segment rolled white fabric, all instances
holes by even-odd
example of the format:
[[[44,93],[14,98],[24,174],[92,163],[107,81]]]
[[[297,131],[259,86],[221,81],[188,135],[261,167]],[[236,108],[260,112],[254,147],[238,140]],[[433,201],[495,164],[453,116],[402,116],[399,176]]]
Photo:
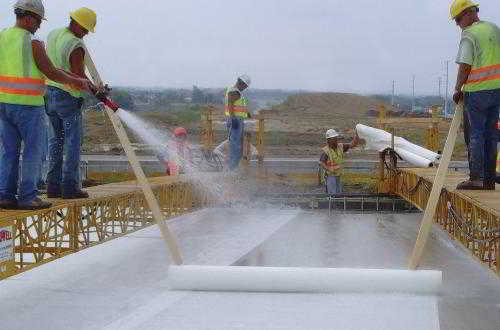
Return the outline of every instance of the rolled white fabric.
[[[432,151],[412,143],[403,138],[395,136],[394,141],[394,148],[401,156],[405,160],[415,166],[422,167],[430,167],[432,163],[436,162],[440,159],[440,155]],[[381,151],[391,147],[391,134],[385,131],[364,125],[360,124],[356,125],[358,136],[366,141],[366,148],[370,150]]]
[[[431,167],[433,166],[433,162],[432,162],[428,159],[420,156],[409,151],[408,150],[397,147],[395,147],[395,151],[400,155],[403,160],[417,167],[425,168],[427,167]]]
[[[403,270],[330,268],[305,268],[271,267],[223,266],[202,266],[186,265],[180,266],[170,265],[168,273],[169,287],[174,290],[217,291],[270,292],[350,293],[405,293],[427,295],[438,293],[442,283],[442,271],[422,270],[417,271]]]
[[[410,142],[405,139],[400,137],[396,137],[395,140],[395,146],[397,146],[410,152],[419,156],[427,159],[433,162],[435,162],[439,160],[440,159],[440,155],[432,151]]]

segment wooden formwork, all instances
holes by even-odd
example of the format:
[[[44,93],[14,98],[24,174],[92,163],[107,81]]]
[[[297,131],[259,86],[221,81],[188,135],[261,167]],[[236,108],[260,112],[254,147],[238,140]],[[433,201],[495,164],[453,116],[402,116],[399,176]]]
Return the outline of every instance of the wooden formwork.
[[[495,272],[500,276],[500,192],[497,184],[497,191],[458,191],[454,189],[460,181],[466,180],[466,176],[457,172],[449,172],[446,178],[445,186],[441,192],[435,216],[435,222],[448,232],[451,238],[459,242],[472,253],[472,255]],[[405,169],[403,170],[388,170],[386,176],[390,177],[390,183],[385,186],[394,193],[404,198],[420,209],[425,210],[432,186],[436,170],[432,169]]]
[[[3,277],[7,277],[103,242],[125,235],[154,224],[154,219],[142,192],[135,181],[113,184],[89,188],[90,198],[68,202],[61,200],[54,200],[54,206],[49,209],[36,211],[20,211],[0,212],[0,224],[5,227],[8,223],[13,225],[14,247],[14,268],[5,273]],[[174,178],[169,177],[150,179],[155,197],[158,201],[165,219],[181,215],[211,204],[213,200],[211,196],[199,189],[194,189],[192,183],[185,181],[182,176]]]

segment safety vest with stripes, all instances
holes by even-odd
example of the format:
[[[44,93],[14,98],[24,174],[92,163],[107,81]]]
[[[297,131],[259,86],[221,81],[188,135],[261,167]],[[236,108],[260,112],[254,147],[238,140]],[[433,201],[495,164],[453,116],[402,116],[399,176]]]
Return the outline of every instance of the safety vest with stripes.
[[[225,114],[226,116],[230,116],[229,105],[229,93],[233,92],[237,92],[240,93],[240,98],[236,101],[234,102],[233,107],[233,111],[234,115],[243,118],[248,118],[248,101],[246,97],[244,97],[238,89],[234,87],[228,87],[225,91]]]
[[[56,68],[69,72],[71,72],[70,56],[75,49],[79,48],[86,49],[82,40],[78,38],[66,27],[53,30],[49,35],[47,41],[47,53],[50,59]],[[55,87],[63,90],[78,98],[83,96],[83,94],[80,90],[72,89],[69,85],[61,84],[47,79],[47,85]]]
[[[24,29],[16,27],[12,27],[0,31],[0,102],[10,104],[34,106],[40,106],[44,105],[45,84],[45,78],[42,72],[38,68],[33,56],[32,45],[32,36],[30,32]]]
[[[331,149],[328,145],[322,148],[323,152],[329,157],[326,163],[327,173],[328,175],[339,176],[341,175],[343,170],[344,156],[344,149],[343,144],[339,143],[337,146],[337,150]]]
[[[473,43],[474,57],[471,71],[464,87],[464,92],[474,92],[486,90],[500,89],[500,29],[494,24],[484,21],[480,21],[470,26],[462,32],[462,39],[467,38]]]

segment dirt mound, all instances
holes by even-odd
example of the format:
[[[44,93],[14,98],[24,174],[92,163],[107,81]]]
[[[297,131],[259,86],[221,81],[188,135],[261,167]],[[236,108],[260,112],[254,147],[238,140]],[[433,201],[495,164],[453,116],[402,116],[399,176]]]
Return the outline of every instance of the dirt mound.
[[[374,121],[374,115],[378,114],[379,106],[384,103],[379,100],[369,97],[346,93],[304,93],[291,96],[282,104],[272,108],[273,112],[272,117],[277,119],[271,122],[271,127],[276,130],[287,132],[322,133],[329,128],[334,128],[339,130],[344,133],[349,133],[357,123],[369,123]],[[389,112],[392,110],[390,105],[384,104]]]

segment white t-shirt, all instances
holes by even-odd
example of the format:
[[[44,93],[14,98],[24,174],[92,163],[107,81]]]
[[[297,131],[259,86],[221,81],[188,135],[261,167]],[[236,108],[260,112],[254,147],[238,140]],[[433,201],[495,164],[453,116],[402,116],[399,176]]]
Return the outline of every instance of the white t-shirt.
[[[473,64],[474,56],[474,47],[473,43],[470,39],[466,38],[462,38],[460,42],[460,44],[458,52],[456,59],[456,63],[459,64],[466,64],[471,65]]]

